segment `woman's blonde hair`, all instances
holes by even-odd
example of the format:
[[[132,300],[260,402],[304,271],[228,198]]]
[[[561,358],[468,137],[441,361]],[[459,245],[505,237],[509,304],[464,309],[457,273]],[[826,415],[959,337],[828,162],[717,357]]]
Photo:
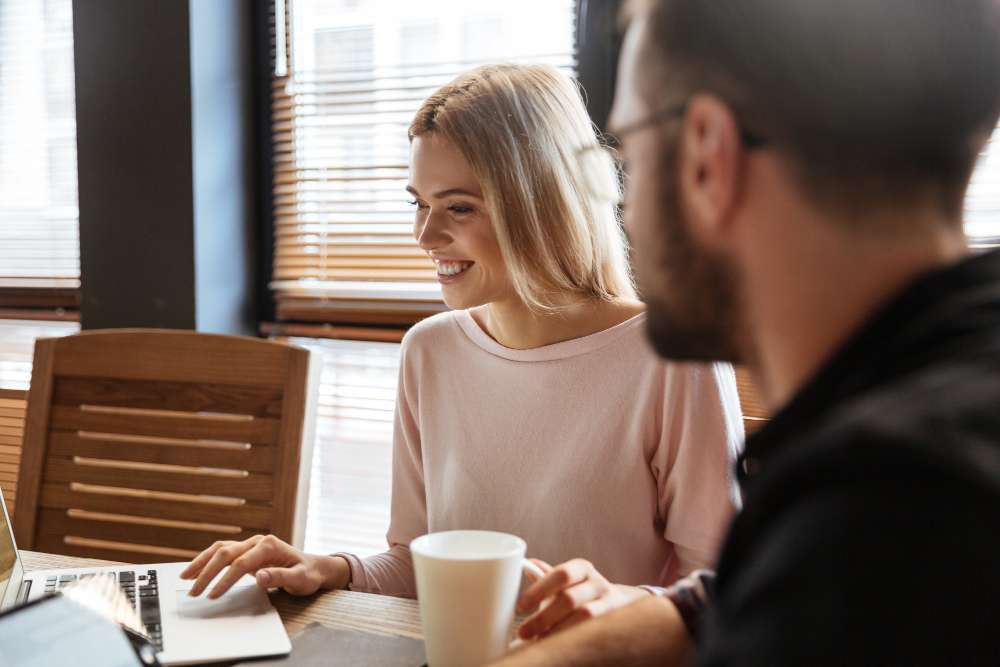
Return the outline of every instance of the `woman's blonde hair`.
[[[465,73],[427,98],[409,127],[409,139],[432,133],[448,141],[466,158],[483,191],[485,201],[513,287],[526,304],[537,310],[550,311],[559,308],[559,296],[568,292],[611,300],[636,296],[618,213],[620,190],[615,163],[610,154],[602,148],[578,91],[568,78],[549,65],[488,64]]]

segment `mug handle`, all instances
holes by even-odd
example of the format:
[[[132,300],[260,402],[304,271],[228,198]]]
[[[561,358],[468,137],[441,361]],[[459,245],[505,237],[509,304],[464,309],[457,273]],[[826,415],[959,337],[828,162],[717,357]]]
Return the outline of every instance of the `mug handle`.
[[[546,576],[546,573],[538,566],[536,564],[525,558],[526,559],[522,559],[522,569],[531,573],[540,579]]]

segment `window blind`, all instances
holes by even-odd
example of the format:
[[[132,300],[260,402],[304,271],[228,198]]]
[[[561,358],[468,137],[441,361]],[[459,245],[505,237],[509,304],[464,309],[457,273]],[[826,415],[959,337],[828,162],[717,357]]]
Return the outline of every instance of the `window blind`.
[[[571,0],[484,0],[474,3],[445,3],[434,0],[291,0],[288,13],[290,74],[273,80],[275,246],[272,288],[280,320],[406,325],[445,309],[433,264],[411,238],[413,213],[406,201],[408,149],[407,126],[424,98],[458,74],[491,59],[548,63],[574,73],[575,3]]]
[[[346,551],[363,557],[385,550],[390,507],[392,434],[399,361],[399,344],[333,340],[315,340],[294,338],[289,341],[307,347],[322,355],[323,361],[308,514],[304,549],[311,553],[330,553]]]
[[[81,328],[77,322],[46,322],[27,320],[0,319],[0,389],[28,390],[30,383],[32,366],[34,342],[36,338],[58,337],[75,333]]]
[[[79,258],[72,0],[0,0],[0,308],[76,307],[75,291],[79,286]]]
[[[965,231],[973,248],[980,251],[1000,246],[1000,127],[998,127],[982,151],[967,190],[965,204]]]

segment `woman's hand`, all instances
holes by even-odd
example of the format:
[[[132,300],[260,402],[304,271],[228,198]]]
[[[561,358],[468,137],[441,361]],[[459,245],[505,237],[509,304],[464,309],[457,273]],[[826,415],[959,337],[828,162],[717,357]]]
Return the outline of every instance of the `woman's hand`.
[[[196,579],[188,595],[199,596],[218,574],[228,565],[229,569],[208,594],[208,599],[214,599],[224,594],[245,574],[256,573],[256,581],[261,587],[282,588],[294,595],[309,595],[321,588],[346,588],[350,581],[351,573],[349,564],[344,558],[306,554],[273,536],[256,535],[242,542],[223,541],[217,542],[197,556],[181,574],[181,579]]]
[[[518,631],[519,638],[526,640],[539,637],[568,628],[584,620],[595,617],[649,595],[645,590],[629,586],[612,584],[599,573],[590,562],[582,559],[575,559],[554,567],[536,559],[531,559],[546,573],[545,577],[534,582],[518,599],[518,608],[525,612],[539,605],[539,610],[523,622]]]

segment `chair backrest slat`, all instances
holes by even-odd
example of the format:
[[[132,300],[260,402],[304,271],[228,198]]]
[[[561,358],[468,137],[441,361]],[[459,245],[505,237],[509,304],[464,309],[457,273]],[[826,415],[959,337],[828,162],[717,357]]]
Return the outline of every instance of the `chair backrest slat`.
[[[157,464],[139,464],[109,460],[78,457],[53,457],[48,458],[44,472],[44,478],[46,482],[77,483],[128,489],[137,489],[195,495],[228,497],[249,500],[272,500],[274,493],[274,479],[273,475],[226,470],[215,474],[199,474],[197,468],[177,467],[168,467]],[[154,469],[142,469],[135,466],[158,466]]]
[[[229,526],[222,524],[214,530],[209,527],[213,524],[200,523],[181,528],[159,524],[149,524],[137,523],[128,516],[81,512],[74,510],[43,509],[38,517],[41,535],[60,537],[68,535],[123,543],[136,542],[146,545],[190,550],[200,552],[208,539],[210,544],[217,540],[243,540],[258,532]],[[123,522],[119,517],[127,519]]]
[[[78,406],[53,405],[51,409],[50,430],[54,431],[121,434],[188,439],[205,439],[269,445],[277,445],[280,419],[269,417],[245,419],[229,419],[194,413],[143,410],[83,404]]]
[[[248,443],[208,442],[197,440],[114,434],[97,434],[54,431],[50,433],[49,455],[68,457],[77,456],[100,459],[116,459],[124,461],[219,468],[272,474],[275,470],[278,447],[254,445]]]
[[[100,405],[139,409],[143,408],[187,412],[200,412],[245,415],[260,417],[281,417],[282,411],[283,387],[225,385],[221,384],[195,383],[99,378],[59,377],[56,383],[52,400],[54,404],[76,406],[100,397]]]
[[[260,532],[267,532],[273,524],[273,504],[249,501],[235,502],[213,498],[205,499],[188,497],[181,494],[158,494],[150,491],[101,488],[77,483],[70,485],[49,482],[42,486],[41,506],[67,511],[73,509],[107,513],[120,513],[125,505],[130,516],[185,521],[196,523],[220,523],[240,526]]]

